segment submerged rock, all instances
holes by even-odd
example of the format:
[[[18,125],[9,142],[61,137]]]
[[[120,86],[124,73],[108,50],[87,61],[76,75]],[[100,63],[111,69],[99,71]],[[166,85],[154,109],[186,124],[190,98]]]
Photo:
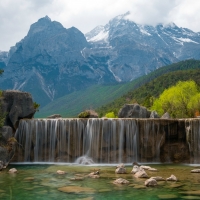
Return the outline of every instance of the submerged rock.
[[[65,174],[65,171],[58,170],[57,173],[58,174],[63,175],[61,174]]]
[[[151,178],[149,180],[148,178],[145,182],[145,186],[149,187],[150,186],[156,186],[157,185],[157,181],[155,179]]]
[[[70,193],[85,193],[83,194],[87,193],[85,194],[91,194],[92,192],[92,194],[96,192],[93,188],[84,187],[76,186],[68,186],[64,187],[58,188],[58,190],[63,192]]]
[[[112,183],[117,184],[129,184],[129,181],[125,179],[121,178],[117,179]]]
[[[120,174],[125,174],[126,173],[126,169],[123,163],[119,164],[116,168],[115,173]]]
[[[157,177],[151,177],[151,178],[156,180],[157,181],[165,181],[165,179],[164,178],[160,176],[155,176]]]

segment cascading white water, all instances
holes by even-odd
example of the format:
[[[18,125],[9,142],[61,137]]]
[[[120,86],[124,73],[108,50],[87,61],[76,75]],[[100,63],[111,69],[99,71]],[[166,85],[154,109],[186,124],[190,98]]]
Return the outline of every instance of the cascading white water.
[[[130,163],[135,161],[142,162],[181,162],[200,163],[200,120],[173,120],[151,119],[102,119],[94,118],[92,119],[43,119],[21,120],[15,136],[19,144],[16,154],[18,156],[14,161],[25,162],[73,162],[80,157],[81,157],[77,162],[92,163],[92,162],[99,163]],[[189,150],[191,156],[189,158]]]
[[[36,162],[40,161],[49,162],[73,162],[77,158],[84,155],[94,160],[94,162],[103,163],[132,162],[133,160],[137,160],[137,133],[138,135],[136,120],[98,119],[90,119],[86,120],[82,119],[36,119],[34,120],[21,120],[15,137],[20,145],[18,149],[19,153],[19,161],[32,161]]]

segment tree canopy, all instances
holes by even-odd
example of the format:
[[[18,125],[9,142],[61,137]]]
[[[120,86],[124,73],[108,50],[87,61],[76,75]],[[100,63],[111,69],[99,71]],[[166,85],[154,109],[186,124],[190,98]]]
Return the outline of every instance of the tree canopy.
[[[155,99],[152,108],[151,106],[151,110],[155,110],[161,115],[167,112],[173,117],[175,118],[179,118],[194,117],[195,113],[200,111],[200,93],[199,93],[197,84],[193,81],[179,81],[176,85],[164,90],[164,92],[158,97],[160,98]]]

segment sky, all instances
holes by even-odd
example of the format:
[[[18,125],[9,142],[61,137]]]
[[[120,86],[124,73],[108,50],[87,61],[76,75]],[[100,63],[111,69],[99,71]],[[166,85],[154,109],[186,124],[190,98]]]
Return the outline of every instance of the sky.
[[[188,28],[196,32],[200,32],[200,0],[103,0],[39,0],[0,0],[0,51],[7,51],[18,42],[26,36],[31,25],[39,19],[48,15],[52,21],[59,21],[65,28],[69,28],[73,26],[77,28],[84,33],[88,32],[99,25],[105,25],[111,19],[118,15],[123,14],[130,10],[131,13],[129,18],[135,22],[141,24],[155,25],[159,23],[168,23],[173,22],[180,27]]]

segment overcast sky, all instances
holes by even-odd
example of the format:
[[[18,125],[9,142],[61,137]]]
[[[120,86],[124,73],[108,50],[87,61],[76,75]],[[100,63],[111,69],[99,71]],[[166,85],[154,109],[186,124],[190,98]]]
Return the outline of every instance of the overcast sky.
[[[137,23],[155,25],[158,23],[166,23],[173,22],[180,27],[186,27],[196,32],[200,32],[200,0],[0,0],[0,50],[6,51],[17,42],[21,40],[27,33],[31,24],[37,21],[38,19],[47,15],[53,20],[60,22],[65,28],[69,28],[73,26],[85,33],[93,29],[98,25],[105,25],[109,20],[118,15],[123,14],[129,10],[131,13],[130,18]]]

